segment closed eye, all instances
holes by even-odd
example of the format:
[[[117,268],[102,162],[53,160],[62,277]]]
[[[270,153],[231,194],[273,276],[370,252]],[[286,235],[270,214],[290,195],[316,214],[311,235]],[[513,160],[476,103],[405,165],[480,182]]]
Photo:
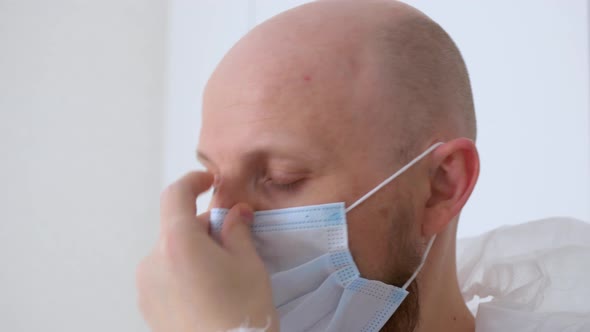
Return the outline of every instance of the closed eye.
[[[301,187],[304,182],[305,178],[294,179],[296,180],[291,179],[287,180],[288,179],[272,178],[267,178],[265,184],[268,188],[272,190],[276,190],[286,192],[291,192],[295,191]]]

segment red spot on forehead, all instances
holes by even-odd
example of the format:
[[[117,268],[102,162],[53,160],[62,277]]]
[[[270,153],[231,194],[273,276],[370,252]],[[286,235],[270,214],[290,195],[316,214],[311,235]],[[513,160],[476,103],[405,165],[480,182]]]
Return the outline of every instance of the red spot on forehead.
[[[304,75],[303,79],[306,81],[311,81],[311,76],[309,75]]]

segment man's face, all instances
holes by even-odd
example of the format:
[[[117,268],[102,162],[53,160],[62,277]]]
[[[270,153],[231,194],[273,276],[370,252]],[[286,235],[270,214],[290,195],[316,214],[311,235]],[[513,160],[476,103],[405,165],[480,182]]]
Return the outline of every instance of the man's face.
[[[239,60],[226,60],[230,65],[222,64],[210,81],[205,92],[201,134],[198,150],[200,160],[216,177],[212,207],[229,208],[239,202],[249,203],[255,210],[264,210],[344,201],[347,207],[402,166],[392,158],[393,150],[383,132],[391,129],[393,124],[383,124],[372,88],[362,88],[374,86],[370,72],[361,70],[348,60],[344,63],[320,66],[300,66],[301,70],[293,70],[294,64],[274,63],[258,67],[256,73],[246,65],[249,59],[245,57]],[[410,183],[414,175],[412,169],[347,215],[351,251],[361,273],[365,277],[399,285],[412,274],[418,258],[413,247],[420,233],[413,221],[419,212],[412,204]],[[351,70],[331,72],[333,65]]]

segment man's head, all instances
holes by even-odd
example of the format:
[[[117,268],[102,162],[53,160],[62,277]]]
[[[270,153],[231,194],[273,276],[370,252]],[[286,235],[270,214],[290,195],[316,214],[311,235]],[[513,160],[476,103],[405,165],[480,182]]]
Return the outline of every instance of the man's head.
[[[256,210],[262,210],[343,201],[349,205],[435,142],[448,142],[347,215],[350,247],[356,263],[364,277],[400,286],[415,270],[428,238],[440,234],[430,261],[437,257],[433,264],[454,265],[454,240],[457,217],[475,185],[479,166],[473,141],[475,137],[475,118],[469,81],[463,60],[453,42],[441,28],[422,13],[404,4],[390,1],[319,1],[283,13],[258,26],[238,42],[223,59],[209,81],[204,94],[202,131],[198,149],[200,160],[217,176],[212,206],[229,207],[238,202],[248,203]],[[392,319],[391,326],[413,326],[417,317],[417,290],[414,284],[413,293]]]

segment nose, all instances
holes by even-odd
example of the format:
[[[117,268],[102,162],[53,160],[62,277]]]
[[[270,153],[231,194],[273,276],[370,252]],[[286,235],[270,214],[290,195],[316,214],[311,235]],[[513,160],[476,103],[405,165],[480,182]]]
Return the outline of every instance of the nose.
[[[216,176],[213,185],[214,188],[212,198],[210,202],[209,209],[214,208],[225,208],[229,209],[238,203],[245,203],[254,208],[254,202],[251,195],[248,191],[248,184],[236,177],[226,177]]]

